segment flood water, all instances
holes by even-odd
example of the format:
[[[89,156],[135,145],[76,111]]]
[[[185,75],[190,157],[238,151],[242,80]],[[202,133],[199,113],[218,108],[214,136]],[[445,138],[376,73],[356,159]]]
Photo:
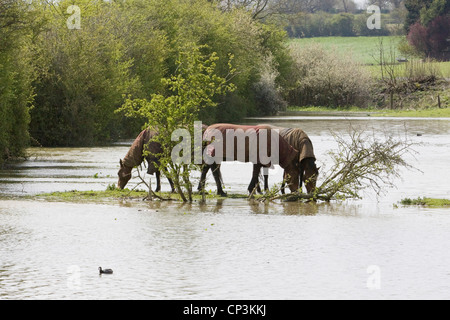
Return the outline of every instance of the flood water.
[[[101,204],[46,202],[25,197],[45,192],[77,190],[105,190],[108,184],[115,183],[120,158],[126,154],[130,141],[102,148],[29,149],[27,161],[14,163],[0,171],[0,299],[437,299],[450,299],[450,209],[393,206],[403,198],[424,196],[450,199],[450,120],[325,117],[297,117],[253,118],[249,123],[270,123],[281,126],[304,128],[313,142],[319,166],[329,163],[327,152],[337,146],[329,130],[344,135],[350,126],[391,135],[406,137],[419,144],[414,148],[418,153],[408,161],[421,171],[403,170],[402,179],[397,179],[395,188],[378,197],[370,192],[364,195],[364,200],[316,204],[282,203],[259,204],[240,199],[228,199],[189,205],[155,202],[122,202]],[[251,176],[251,164],[225,163],[222,170],[227,192],[245,192]],[[270,185],[280,182],[282,173],[280,167],[270,171]],[[98,266],[114,269],[114,274],[98,276]],[[213,179],[208,176],[208,189],[216,190]],[[128,186],[132,187],[139,182],[135,177]],[[169,184],[163,178],[163,189],[168,190]]]

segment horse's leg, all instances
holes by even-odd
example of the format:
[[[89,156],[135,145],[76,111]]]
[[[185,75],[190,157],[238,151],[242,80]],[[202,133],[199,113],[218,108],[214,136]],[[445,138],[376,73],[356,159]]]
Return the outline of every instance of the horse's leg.
[[[299,184],[299,189],[301,194],[302,192],[302,188],[304,176],[304,171],[303,166],[300,166]]]
[[[200,191],[204,190],[205,186],[206,177],[208,172],[210,168],[210,166],[206,164],[205,163],[202,167],[202,170],[200,179],[198,187],[198,189],[196,190]]]
[[[175,193],[175,187],[172,179],[171,179],[167,177],[167,179],[171,187],[171,193]]]
[[[264,190],[267,192],[269,189],[268,180],[269,172],[269,168],[265,167],[263,168],[264,182]]]
[[[155,191],[155,192],[159,192],[161,188],[161,178],[160,180],[161,174],[159,170],[157,170],[155,176],[156,174],[156,181],[157,185]]]
[[[256,192],[257,190],[258,194],[262,194],[262,192],[260,184],[258,183],[257,182],[256,188],[257,188]],[[256,170],[258,169],[254,167],[259,165],[254,164],[253,167],[254,172]],[[258,182],[259,182],[259,171],[258,173]],[[252,178],[253,180],[253,175]]]
[[[285,187],[286,185],[285,180],[286,176],[286,172],[284,172],[283,175],[283,181],[281,187],[281,193],[284,194],[285,194]]]
[[[228,195],[223,191],[221,174],[220,169],[220,165],[218,165],[215,163],[214,163],[211,165],[211,169],[217,186],[217,194],[224,197]]]
[[[259,183],[259,176],[262,165],[258,164],[256,164],[253,166],[253,170],[252,179],[249,185],[248,189],[249,193],[252,193],[254,189]]]

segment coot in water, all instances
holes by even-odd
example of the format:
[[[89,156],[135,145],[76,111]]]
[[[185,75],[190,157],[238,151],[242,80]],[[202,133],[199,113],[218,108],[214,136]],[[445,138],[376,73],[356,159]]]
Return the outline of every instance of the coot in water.
[[[104,271],[101,267],[97,268],[99,269],[99,274],[113,274],[113,270],[111,269],[104,269]]]

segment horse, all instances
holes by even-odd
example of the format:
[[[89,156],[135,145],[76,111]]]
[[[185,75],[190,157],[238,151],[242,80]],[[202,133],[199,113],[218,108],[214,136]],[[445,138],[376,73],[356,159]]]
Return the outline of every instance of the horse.
[[[120,168],[118,174],[119,178],[117,186],[120,189],[124,189],[131,177],[131,173],[133,168],[140,165],[144,160],[144,152],[148,154],[145,157],[148,163],[148,168],[147,173],[151,175],[156,174],[157,186],[154,192],[159,192],[161,188],[161,182],[160,178],[161,174],[157,167],[159,160],[156,155],[162,153],[162,147],[160,143],[151,140],[157,133],[156,131],[148,129],[144,129],[134,141],[128,152],[124,158],[120,160]],[[170,178],[167,178],[170,184],[172,192],[175,192],[175,188],[173,182]]]
[[[228,124],[215,124],[208,127],[205,131],[203,137],[203,141],[212,141],[205,148],[206,156],[209,156],[210,161],[206,163],[203,168],[198,189],[203,191],[207,172],[211,169],[217,185],[217,193],[220,195],[226,195],[222,188],[220,170],[218,166],[222,161],[233,161],[250,162],[254,164],[253,168],[252,179],[247,189],[251,194],[258,183],[260,169],[263,167],[272,167],[274,158],[285,171],[289,188],[293,193],[299,188],[298,177],[300,175],[299,158],[300,154],[297,150],[287,143],[287,141],[273,130],[271,126],[247,126]],[[267,155],[263,155],[264,159],[261,156],[261,149],[265,149]],[[232,144],[234,149],[227,152],[227,146],[230,148]],[[221,147],[216,157],[217,146]],[[231,141],[227,141],[227,136],[234,139]],[[265,131],[265,138],[260,134]],[[238,135],[243,134],[243,140]],[[229,132],[233,136],[228,136]]]
[[[300,152],[299,159],[299,166],[300,170],[299,179],[299,189],[301,189],[304,181],[308,194],[315,189],[320,167],[318,169],[315,163],[316,159],[312,142],[306,133],[302,130],[298,128],[282,128],[270,126],[273,129],[278,129],[281,137],[282,137],[294,148]],[[284,179],[281,188],[281,193],[285,194],[285,183],[287,174],[286,170],[283,175]],[[268,191],[268,174],[264,172],[264,189]],[[262,192],[261,191],[258,184],[258,192]],[[255,171],[258,168],[254,168]]]

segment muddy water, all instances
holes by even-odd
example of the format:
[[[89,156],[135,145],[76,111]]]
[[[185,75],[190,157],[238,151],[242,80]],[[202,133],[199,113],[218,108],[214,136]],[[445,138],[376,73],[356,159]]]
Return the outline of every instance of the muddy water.
[[[330,132],[345,133],[350,125],[393,135],[403,135],[418,143],[416,157],[409,161],[422,171],[404,171],[403,178],[396,181],[397,188],[388,190],[385,196],[378,197],[368,191],[363,200],[326,204],[252,204],[244,200],[230,199],[210,202],[206,205],[177,205],[164,203],[140,204],[119,203],[108,205],[53,203],[29,200],[23,196],[46,192],[72,190],[103,190],[111,183],[115,183],[119,160],[127,152],[127,144],[101,148],[63,149],[30,149],[28,161],[13,164],[0,172],[0,299],[241,299],[355,298],[359,299],[450,298],[450,209],[396,208],[392,205],[405,197],[425,196],[450,198],[450,120],[320,117],[298,117],[255,118],[249,122],[302,127],[310,136],[315,146],[319,165],[327,165],[327,152],[336,146]],[[250,179],[251,165],[227,162],[222,168],[227,192],[244,192]],[[277,168],[269,173],[271,184],[281,181],[281,170]],[[114,269],[114,275],[98,275],[97,266]],[[213,179],[209,176],[208,187],[215,190]],[[163,189],[168,190],[168,183],[163,179]],[[138,181],[134,178],[129,186],[134,186]]]

